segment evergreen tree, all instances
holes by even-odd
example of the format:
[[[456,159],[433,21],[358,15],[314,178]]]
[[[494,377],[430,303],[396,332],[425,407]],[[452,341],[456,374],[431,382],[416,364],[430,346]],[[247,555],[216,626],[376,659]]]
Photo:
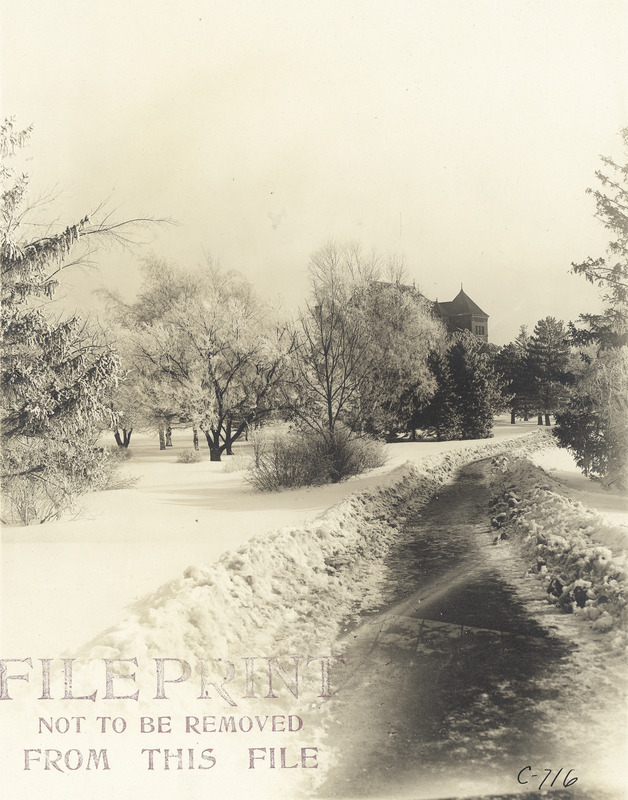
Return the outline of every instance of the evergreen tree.
[[[492,434],[493,415],[503,404],[501,383],[492,366],[490,357],[485,353],[481,341],[471,334],[466,332],[458,335],[448,351],[447,356],[448,363],[453,379],[461,423],[461,438],[466,439],[489,438]]]
[[[603,330],[614,339],[613,344],[618,345],[626,344],[626,337],[628,326],[628,127],[620,131],[624,147],[624,164],[610,157],[603,156],[604,171],[598,170],[595,174],[601,186],[595,189],[587,188],[587,193],[592,194],[596,202],[596,217],[611,234],[606,257],[588,258],[582,263],[572,263],[572,271],[585,277],[587,281],[601,287],[606,307],[604,315],[583,315],[584,322],[593,323],[595,338],[591,341],[599,341]]]
[[[412,417],[412,429],[421,429],[430,435],[434,435],[438,441],[445,440],[453,440],[463,438],[462,431],[462,422],[458,399],[455,389],[455,382],[448,361],[446,351],[433,351],[429,354],[428,365],[436,383],[436,390],[427,405],[422,405],[416,409]]]
[[[0,332],[2,339],[1,374],[2,383],[1,422],[2,441],[1,456],[5,521],[28,523],[54,518],[80,493],[103,484],[108,472],[106,454],[95,445],[99,430],[111,420],[106,397],[117,379],[118,361],[116,354],[78,316],[58,320],[48,309],[58,283],[57,275],[69,264],[70,255],[81,238],[107,235],[113,229],[104,224],[92,223],[89,216],[57,233],[35,238],[28,237],[27,175],[17,175],[8,162],[25,142],[30,131],[17,132],[9,119],[0,130],[0,144],[3,160],[0,175],[2,181],[0,246],[2,274]]]
[[[430,365],[438,384],[437,391],[426,409],[415,416],[417,427],[433,431],[438,439],[470,439],[487,438],[492,435],[493,415],[503,404],[503,385],[492,364],[490,356],[485,352],[482,342],[470,333],[462,332],[454,336],[444,355],[433,353],[430,358]]]
[[[511,423],[515,424],[517,416],[527,421],[534,406],[534,400],[532,388],[532,381],[529,369],[528,354],[529,337],[525,326],[522,326],[519,334],[514,341],[500,348],[494,359],[494,368],[503,380],[504,392],[504,404],[510,409]]]
[[[573,271],[602,289],[606,307],[603,314],[585,314],[580,316],[580,325],[570,325],[571,339],[576,346],[589,346],[583,354],[584,368],[578,377],[572,399],[563,412],[557,415],[556,435],[560,444],[570,449],[584,473],[599,480],[607,487],[628,488],[628,127],[620,131],[627,156],[623,164],[611,158],[603,157],[605,169],[596,172],[601,188],[587,190],[596,200],[597,219],[610,231],[612,237],[607,250],[607,257],[589,258],[578,264],[572,264]]]
[[[565,404],[569,395],[568,387],[573,381],[573,377],[568,368],[570,357],[570,347],[563,321],[558,321],[553,317],[549,316],[538,321],[527,345],[527,371],[530,378],[534,401],[539,418],[539,424],[543,424],[543,414],[545,418],[545,424],[550,426],[550,416]]]

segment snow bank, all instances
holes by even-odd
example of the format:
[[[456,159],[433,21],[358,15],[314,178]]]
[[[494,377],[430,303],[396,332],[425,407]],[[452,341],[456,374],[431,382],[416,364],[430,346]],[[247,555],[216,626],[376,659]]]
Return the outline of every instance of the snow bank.
[[[566,612],[572,613],[589,622],[593,630],[602,633],[612,632],[611,646],[618,647],[627,643],[628,613],[626,609],[626,556],[600,544],[605,540],[622,540],[614,524],[603,516],[564,496],[560,484],[543,470],[525,459],[502,456],[494,459],[502,474],[497,484],[497,495],[492,502],[492,525],[501,531],[499,538],[514,538],[519,541],[533,565],[530,569],[545,582],[549,600]]]
[[[115,658],[148,656],[152,651],[202,656],[208,652],[231,653],[266,648],[267,652],[296,652],[306,639],[311,650],[333,644],[344,621],[354,613],[374,607],[379,601],[383,558],[405,514],[424,505],[459,465],[481,457],[490,457],[504,450],[505,443],[489,441],[433,458],[418,465],[409,463],[392,472],[389,485],[349,496],[318,519],[302,527],[283,529],[254,537],[236,551],[224,554],[215,564],[190,566],[181,578],[175,579],[135,603],[126,619],[91,642],[84,652],[85,658]],[[548,444],[549,438],[545,431],[535,431],[506,444],[509,453],[525,454]]]

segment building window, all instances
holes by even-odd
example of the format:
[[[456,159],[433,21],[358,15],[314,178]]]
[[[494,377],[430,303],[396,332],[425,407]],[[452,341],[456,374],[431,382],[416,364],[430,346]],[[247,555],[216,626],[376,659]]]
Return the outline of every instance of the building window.
[[[478,335],[485,335],[485,330],[484,326],[476,325],[475,328],[475,334]]]

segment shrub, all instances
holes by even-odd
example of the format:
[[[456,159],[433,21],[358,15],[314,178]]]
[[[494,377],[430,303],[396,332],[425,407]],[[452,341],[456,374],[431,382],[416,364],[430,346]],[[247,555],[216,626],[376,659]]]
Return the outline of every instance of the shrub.
[[[224,463],[223,472],[230,473],[240,471],[247,469],[251,461],[250,457],[240,453],[237,453],[232,456],[228,456]]]
[[[133,452],[127,447],[120,447],[117,445],[107,446],[107,453],[108,461],[111,467],[110,472],[100,487],[102,490],[110,491],[134,488],[139,480],[139,476],[133,476],[122,473],[118,468],[128,461],[133,458]]]
[[[2,522],[6,524],[12,524],[26,526],[36,523],[42,523],[58,517],[65,510],[70,509],[74,498],[65,492],[62,487],[58,488],[51,483],[46,481],[36,482],[19,478],[11,482],[11,488],[5,492]]]
[[[120,447],[117,445],[113,445],[108,447],[107,448],[110,459],[115,462],[124,462],[130,460],[133,456],[133,452],[127,447]]]
[[[300,435],[292,433],[287,434],[277,434],[270,439],[258,438],[254,443],[254,457],[246,479],[259,491],[277,491],[282,488],[295,488],[307,485],[316,485],[326,482],[327,468],[320,464],[319,454],[308,450]]]
[[[122,475],[123,476],[114,475],[111,479],[102,489],[106,491],[115,491],[134,488],[140,480],[140,476]]]
[[[2,522],[6,524],[27,525],[42,523],[60,518],[63,513],[74,508],[77,498],[89,490],[101,490],[109,488],[114,482],[117,467],[106,448],[98,447],[93,441],[55,442],[45,443],[35,440],[23,445],[22,463],[33,464],[32,468],[21,474],[14,468],[14,474],[5,480],[3,487],[3,499]],[[8,468],[14,467],[9,457]],[[41,466],[44,457],[48,460]]]
[[[333,435],[311,430],[301,430],[275,435],[271,440],[258,438],[254,442],[253,460],[249,470],[248,479],[258,491],[277,491],[282,488],[295,488],[339,481],[384,464],[384,450],[382,444],[369,438],[357,437],[345,428],[337,427]]]
[[[191,464],[192,463],[199,463],[202,459],[202,455],[200,451],[192,450],[193,449],[188,449],[180,452],[177,458],[177,463]]]
[[[384,448],[381,442],[369,437],[359,437],[343,426],[337,426],[334,433],[333,437],[325,433],[323,449],[328,463],[329,477],[332,482],[339,482],[347,478],[380,466],[384,464],[385,460]]]

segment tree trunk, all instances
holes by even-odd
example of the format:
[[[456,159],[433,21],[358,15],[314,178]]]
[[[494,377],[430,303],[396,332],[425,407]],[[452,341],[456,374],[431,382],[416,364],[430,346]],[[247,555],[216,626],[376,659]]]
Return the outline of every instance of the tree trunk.
[[[550,414],[546,413],[545,416],[545,425],[547,426],[551,426]]]
[[[511,411],[510,419],[510,423],[514,425],[516,422],[516,416],[515,411],[513,408]]]
[[[233,455],[232,447],[234,442],[238,440],[243,433],[248,434],[248,424],[246,420],[243,420],[235,431],[233,431],[231,422],[226,422],[223,451],[225,448],[228,455]]]
[[[119,447],[123,447],[124,446],[118,430],[117,428],[114,432],[114,436],[116,443]]]
[[[172,429],[169,425],[166,429],[165,436],[165,443],[166,447],[172,447]]]
[[[198,431],[196,427],[194,427],[193,430],[193,442],[194,450],[198,451],[199,449],[199,444]]]
[[[537,420],[537,424],[542,426],[543,424],[543,416],[542,414],[538,414]]]
[[[166,450],[165,430],[163,426],[159,426],[159,444],[160,450]]]
[[[211,431],[204,431],[210,453],[210,461],[215,462],[220,462],[221,458],[222,448],[219,443],[219,434],[217,434],[213,437]]]
[[[233,444],[232,433],[232,427],[231,420],[229,420],[226,425],[225,437],[225,441],[226,451],[227,455],[233,455],[232,444]]]
[[[132,426],[131,428],[127,429],[123,429],[123,440],[122,438],[124,448],[128,448],[133,430]]]

